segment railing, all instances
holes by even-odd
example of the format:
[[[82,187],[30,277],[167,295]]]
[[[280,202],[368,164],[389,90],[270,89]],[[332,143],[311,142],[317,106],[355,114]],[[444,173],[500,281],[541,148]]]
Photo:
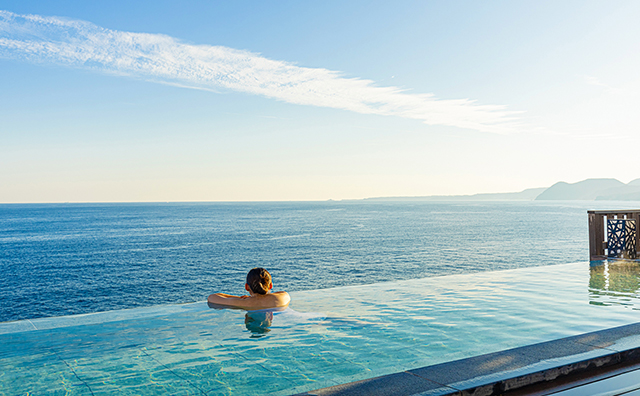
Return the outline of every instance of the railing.
[[[638,224],[640,224],[640,210],[598,211],[587,211],[589,218],[589,241],[590,261],[604,260],[608,257],[630,258],[634,259],[640,255],[637,249],[640,245],[639,241]],[[608,221],[610,220],[628,220],[626,221]]]

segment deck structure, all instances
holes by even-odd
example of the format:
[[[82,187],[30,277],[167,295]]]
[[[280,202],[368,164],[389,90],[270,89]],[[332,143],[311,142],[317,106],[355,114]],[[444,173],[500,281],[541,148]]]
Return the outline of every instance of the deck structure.
[[[640,252],[637,250],[640,245],[638,226],[640,223],[640,210],[587,210],[589,221],[589,241],[590,261],[596,261],[603,260],[609,257],[614,257],[635,258],[640,257]],[[628,240],[622,240],[622,246],[626,246],[626,250],[621,251],[619,255],[611,254],[610,243],[612,239],[620,243],[619,235],[613,234],[620,230]],[[627,221],[609,222],[609,220],[629,220]]]

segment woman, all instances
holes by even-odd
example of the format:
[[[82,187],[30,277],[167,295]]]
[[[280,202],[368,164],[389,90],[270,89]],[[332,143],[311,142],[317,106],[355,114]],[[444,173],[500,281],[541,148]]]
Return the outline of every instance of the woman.
[[[290,303],[290,295],[286,291],[270,292],[273,286],[271,276],[267,270],[263,268],[254,268],[248,273],[246,281],[245,288],[249,293],[249,296],[235,296],[222,293],[211,294],[208,298],[209,303],[245,309],[246,310],[256,310],[285,307]]]

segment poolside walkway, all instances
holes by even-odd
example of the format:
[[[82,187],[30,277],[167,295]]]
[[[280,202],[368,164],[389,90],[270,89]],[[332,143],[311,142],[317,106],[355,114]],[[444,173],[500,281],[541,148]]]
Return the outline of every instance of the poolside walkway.
[[[300,396],[330,396],[347,395],[351,396],[416,395],[426,396],[457,395],[547,395],[552,394],[560,396],[595,395],[640,395],[640,323],[619,327],[474,357],[416,369],[302,393]]]

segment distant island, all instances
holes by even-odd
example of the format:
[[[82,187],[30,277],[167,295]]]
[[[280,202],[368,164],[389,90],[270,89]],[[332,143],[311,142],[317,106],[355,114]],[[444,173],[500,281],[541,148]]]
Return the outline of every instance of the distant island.
[[[535,188],[526,189],[520,192],[504,193],[488,193],[468,195],[446,195],[403,197],[388,197],[366,198],[366,201],[464,201],[494,201],[507,200],[511,201],[574,200],[583,200],[592,201],[597,200],[640,201],[640,178],[625,184],[615,179],[587,179],[576,183],[558,182],[549,187]]]

